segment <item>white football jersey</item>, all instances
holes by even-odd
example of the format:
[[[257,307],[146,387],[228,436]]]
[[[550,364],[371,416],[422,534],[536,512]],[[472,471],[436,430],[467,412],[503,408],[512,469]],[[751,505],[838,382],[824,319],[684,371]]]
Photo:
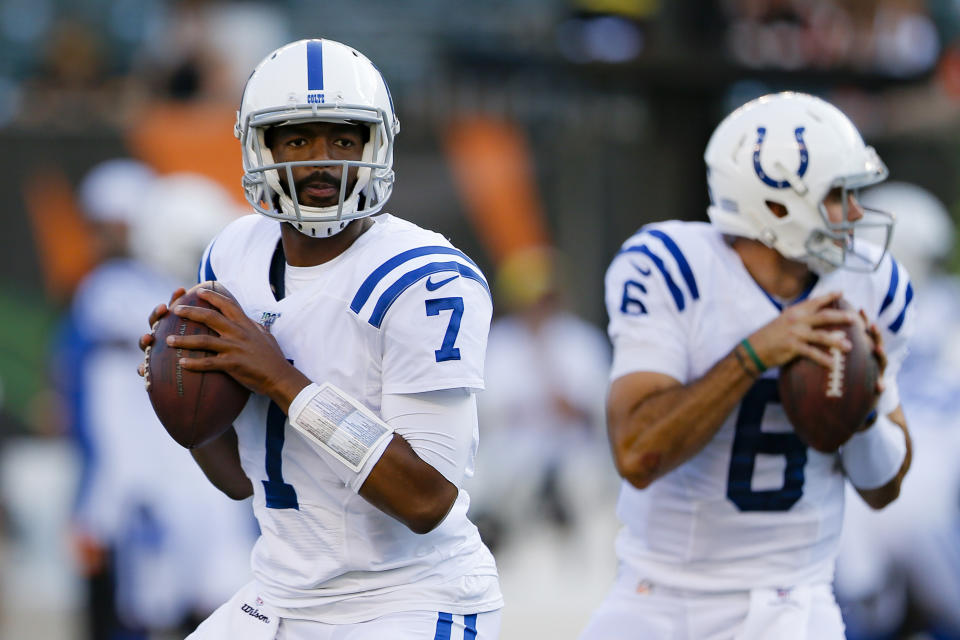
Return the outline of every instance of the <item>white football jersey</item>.
[[[200,279],[217,279],[236,297],[248,317],[268,327],[288,359],[314,383],[331,382],[379,414],[382,394],[404,394],[451,388],[482,389],[484,355],[492,309],[488,284],[476,265],[440,235],[384,214],[339,257],[309,270],[313,281],[304,283],[300,269],[296,288],[278,302],[271,289],[268,272],[280,237],[280,223],[255,214],[233,222],[211,244],[200,267]],[[469,499],[462,489],[449,515],[433,532],[419,536],[351,491],[329,465],[336,464],[290,425],[285,414],[265,396],[253,396],[235,422],[242,466],[254,485],[254,510],[262,532],[252,554],[253,572],[270,604],[295,616],[333,623],[359,622],[389,612],[420,609],[470,614],[502,607],[494,560],[466,515]]]
[[[706,447],[689,460],[642,491],[623,481],[617,512],[624,526],[617,540],[618,557],[647,579],[677,588],[715,591],[788,586],[831,580],[843,514],[844,480],[836,454],[823,454],[805,446],[795,434],[778,400],[777,370],[770,370],[757,380]],[[701,377],[744,338],[777,317],[785,303],[768,295],[750,276],[739,257],[715,228],[705,223],[671,222],[646,226],[624,243],[606,274],[606,297],[614,355],[611,380],[636,371],[660,372],[687,384]],[[906,340],[913,327],[912,287],[904,270],[888,255],[877,271],[867,274],[840,269],[822,277],[794,302],[839,290],[854,308],[861,309],[881,328],[888,358],[884,393],[877,408],[887,414],[899,405],[895,376],[906,353]]]

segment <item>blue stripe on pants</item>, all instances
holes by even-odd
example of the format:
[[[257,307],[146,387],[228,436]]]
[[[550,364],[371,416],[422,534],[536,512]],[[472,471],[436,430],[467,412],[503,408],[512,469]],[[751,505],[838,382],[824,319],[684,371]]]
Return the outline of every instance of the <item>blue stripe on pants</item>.
[[[477,614],[473,614],[464,616],[464,622],[465,626],[464,635],[464,640],[475,640],[477,636]]]
[[[452,624],[453,619],[450,613],[439,612],[434,640],[450,640],[451,636]]]

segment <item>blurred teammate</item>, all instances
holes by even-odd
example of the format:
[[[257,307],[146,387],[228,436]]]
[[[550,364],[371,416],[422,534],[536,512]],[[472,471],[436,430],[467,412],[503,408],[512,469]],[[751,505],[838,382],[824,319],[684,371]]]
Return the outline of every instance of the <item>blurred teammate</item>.
[[[117,159],[96,166],[81,183],[80,200],[92,222],[106,259],[82,281],[73,299],[66,335],[56,372],[70,401],[70,429],[84,453],[83,474],[76,505],[74,535],[85,573],[90,577],[90,635],[95,638],[144,637],[151,631],[172,630],[191,618],[203,617],[250,576],[243,568],[253,542],[254,525],[244,507],[230,502],[212,488],[185,451],[164,435],[138,380],[129,374],[142,357],[136,346],[144,313],[149,313],[157,298],[184,281],[173,265],[181,259],[188,264],[200,258],[208,237],[230,221],[235,206],[221,189],[202,177],[189,175],[158,177],[133,160]],[[209,519],[223,522],[226,530],[215,536],[209,528],[197,525]],[[204,235],[201,241],[191,230]]]
[[[617,512],[624,525],[616,544],[621,567],[615,585],[582,635],[585,640],[714,638],[827,640],[843,638],[843,624],[830,587],[840,533],[846,476],[870,505],[879,509],[894,499],[910,462],[909,441],[895,380],[913,324],[908,275],[883,249],[857,239],[864,227],[889,232],[891,216],[861,208],[854,195],[855,189],[884,180],[888,171],[846,116],[827,102],[804,94],[784,93],[756,99],[730,114],[715,130],[705,152],[711,198],[710,223],[670,222],[646,226],[624,244],[606,274],[606,296],[614,354],[607,408],[609,433],[623,485]],[[850,350],[846,337],[823,329],[824,325],[852,322],[855,313],[826,307],[841,294],[868,317],[878,356],[886,349],[886,366],[875,416],[834,455],[806,448],[786,420],[777,395],[777,367],[803,355],[829,367],[828,355],[817,346]]]
[[[864,192],[863,202],[892,211],[898,217],[891,248],[909,271],[916,288],[917,332],[899,378],[904,408],[911,416],[914,463],[897,503],[877,514],[856,503],[850,505],[845,514],[835,586],[850,640],[881,640],[923,630],[942,640],[960,638],[960,476],[955,463],[960,454],[960,419],[956,411],[960,388],[960,279],[943,271],[940,264],[952,251],[955,236],[954,225],[945,207],[931,194],[917,185],[890,182]]]
[[[603,332],[564,309],[556,255],[546,248],[530,248],[511,255],[499,268],[495,282],[498,305],[507,312],[492,323],[487,353],[487,388],[479,399],[480,416],[486,430],[477,461],[478,475],[471,487],[471,514],[489,524],[494,536],[502,530],[507,536],[542,519],[564,530],[572,529],[610,485],[608,446],[600,430],[603,419],[603,396],[609,364],[609,347]],[[478,520],[488,545],[493,541]]]
[[[376,67],[360,53],[335,41],[296,41],[273,52],[256,67],[245,88],[235,129],[243,149],[244,185],[249,202],[258,213],[233,223],[210,243],[200,270],[201,279],[217,279],[238,298],[238,305],[216,294],[200,294],[221,312],[176,306],[174,313],[207,323],[220,337],[175,337],[171,345],[215,351],[216,355],[183,364],[193,370],[224,370],[255,392],[231,430],[193,453],[213,483],[235,498],[250,496],[262,532],[252,555],[254,579],[189,636],[196,639],[451,638],[496,638],[502,602],[494,560],[466,515],[469,498],[459,487],[470,473],[477,441],[476,390],[483,387],[483,359],[492,310],[487,282],[470,259],[437,234],[381,212],[391,193],[393,146],[399,126],[386,84]],[[168,311],[159,305],[150,321]]]

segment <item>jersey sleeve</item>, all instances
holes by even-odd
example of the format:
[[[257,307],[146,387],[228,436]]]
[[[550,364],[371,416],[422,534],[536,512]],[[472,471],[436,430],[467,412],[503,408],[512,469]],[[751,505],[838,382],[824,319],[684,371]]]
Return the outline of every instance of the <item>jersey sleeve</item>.
[[[700,297],[692,271],[682,249],[670,236],[654,230],[639,233],[628,241],[613,260],[605,278],[605,299],[609,319],[608,332],[613,348],[612,380],[629,373],[643,371],[661,373],[685,383],[689,381],[688,332],[688,318],[692,305]]]
[[[397,280],[397,285],[406,285],[390,303],[380,323],[382,352],[382,393],[387,394],[405,394],[453,388],[484,389],[484,360],[492,311],[491,295],[484,277],[475,268],[456,262],[447,270],[425,273],[430,269],[418,271]]]
[[[906,269],[889,254],[884,260],[886,264],[881,271],[881,281],[885,291],[879,308],[876,322],[881,331],[887,358],[887,364],[883,378],[885,389],[878,402],[877,411],[887,415],[900,404],[897,377],[901,367],[909,352],[908,343],[915,330],[916,318],[916,306],[913,302],[914,290]]]

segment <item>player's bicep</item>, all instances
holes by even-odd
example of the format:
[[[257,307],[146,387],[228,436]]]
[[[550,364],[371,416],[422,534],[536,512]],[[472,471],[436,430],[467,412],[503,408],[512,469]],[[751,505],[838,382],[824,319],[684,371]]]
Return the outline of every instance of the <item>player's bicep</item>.
[[[492,310],[491,298],[485,284],[456,274],[439,273],[433,278],[427,278],[403,293],[392,305],[381,326],[383,354],[383,394],[402,394],[454,388],[483,389],[484,359]]]

